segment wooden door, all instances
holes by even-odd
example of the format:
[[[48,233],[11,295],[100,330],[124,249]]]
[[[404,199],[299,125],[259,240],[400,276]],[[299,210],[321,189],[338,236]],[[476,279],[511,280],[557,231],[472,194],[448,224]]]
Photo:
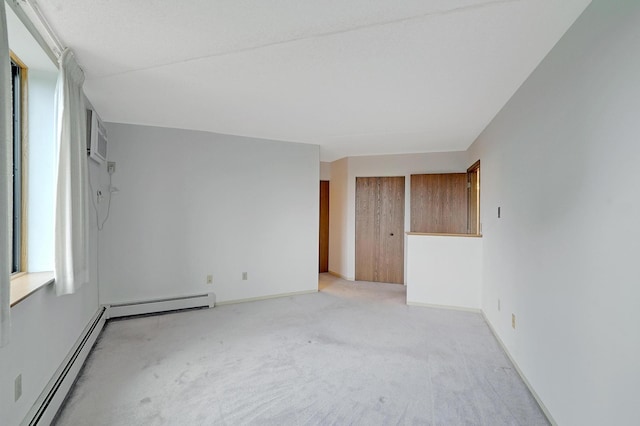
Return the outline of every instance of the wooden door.
[[[468,225],[467,192],[467,173],[452,173],[450,174],[424,174],[411,176],[411,232],[466,234]]]
[[[367,177],[365,178],[356,178],[356,236],[355,255],[356,259],[355,272],[355,280],[404,284],[404,216],[405,194],[405,177]]]
[[[329,233],[329,181],[320,181],[319,226],[319,272],[328,272]]]

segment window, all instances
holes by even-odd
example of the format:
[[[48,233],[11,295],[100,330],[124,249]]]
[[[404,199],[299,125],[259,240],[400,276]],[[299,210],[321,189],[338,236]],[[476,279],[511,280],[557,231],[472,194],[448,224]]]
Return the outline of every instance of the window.
[[[24,230],[23,181],[23,133],[24,121],[23,121],[25,101],[26,77],[27,70],[23,63],[13,54],[11,54],[11,75],[13,118],[12,126],[13,156],[13,166],[12,170],[13,186],[13,202],[12,225],[13,238],[12,243],[12,250],[11,273],[23,272],[24,268],[24,263],[25,244],[23,243],[25,234]]]
[[[10,304],[14,305],[39,288],[51,281],[53,273],[39,271],[52,271],[54,260],[54,226],[52,218],[54,214],[55,186],[54,174],[56,157],[55,134],[55,90],[59,71],[55,63],[30,32],[8,8],[7,19],[14,22],[7,27],[10,49],[11,93],[1,94],[12,102],[13,122],[8,126],[11,132],[13,153],[10,184],[13,194],[11,217],[12,226],[11,275]]]

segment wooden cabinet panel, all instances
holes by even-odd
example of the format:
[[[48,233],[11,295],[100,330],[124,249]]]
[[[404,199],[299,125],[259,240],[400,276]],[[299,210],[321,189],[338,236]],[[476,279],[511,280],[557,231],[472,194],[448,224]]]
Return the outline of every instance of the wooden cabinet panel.
[[[411,176],[411,231],[429,233],[467,233],[468,208],[467,177],[467,173],[452,173],[450,174],[424,174]]]

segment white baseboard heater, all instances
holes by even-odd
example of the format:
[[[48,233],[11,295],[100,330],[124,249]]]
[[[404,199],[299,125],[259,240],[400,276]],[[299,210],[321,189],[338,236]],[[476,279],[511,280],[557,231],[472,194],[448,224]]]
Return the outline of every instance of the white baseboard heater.
[[[162,299],[126,303],[112,304],[108,306],[108,318],[113,318],[140,315],[166,312],[186,309],[199,308],[213,308],[215,305],[215,293],[204,294]]]
[[[157,313],[194,308],[213,308],[215,304],[215,293],[204,294],[166,299],[153,300],[131,303],[116,304],[101,306],[84,330],[50,381],[42,392],[21,424],[23,426],[47,425],[51,424],[75,381],[79,372],[103,328],[107,319],[121,317]]]
[[[50,425],[64,401],[93,346],[101,332],[106,320],[106,308],[101,306],[78,339],[63,362],[38,398],[29,412],[20,425]]]

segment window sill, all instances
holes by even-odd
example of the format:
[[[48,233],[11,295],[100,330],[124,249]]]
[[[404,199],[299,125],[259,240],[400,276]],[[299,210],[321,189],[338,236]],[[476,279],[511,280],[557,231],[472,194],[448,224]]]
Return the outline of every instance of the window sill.
[[[50,271],[47,272],[25,273],[17,275],[11,278],[10,289],[10,306],[12,307],[26,298],[41,288],[54,282],[54,273]]]

